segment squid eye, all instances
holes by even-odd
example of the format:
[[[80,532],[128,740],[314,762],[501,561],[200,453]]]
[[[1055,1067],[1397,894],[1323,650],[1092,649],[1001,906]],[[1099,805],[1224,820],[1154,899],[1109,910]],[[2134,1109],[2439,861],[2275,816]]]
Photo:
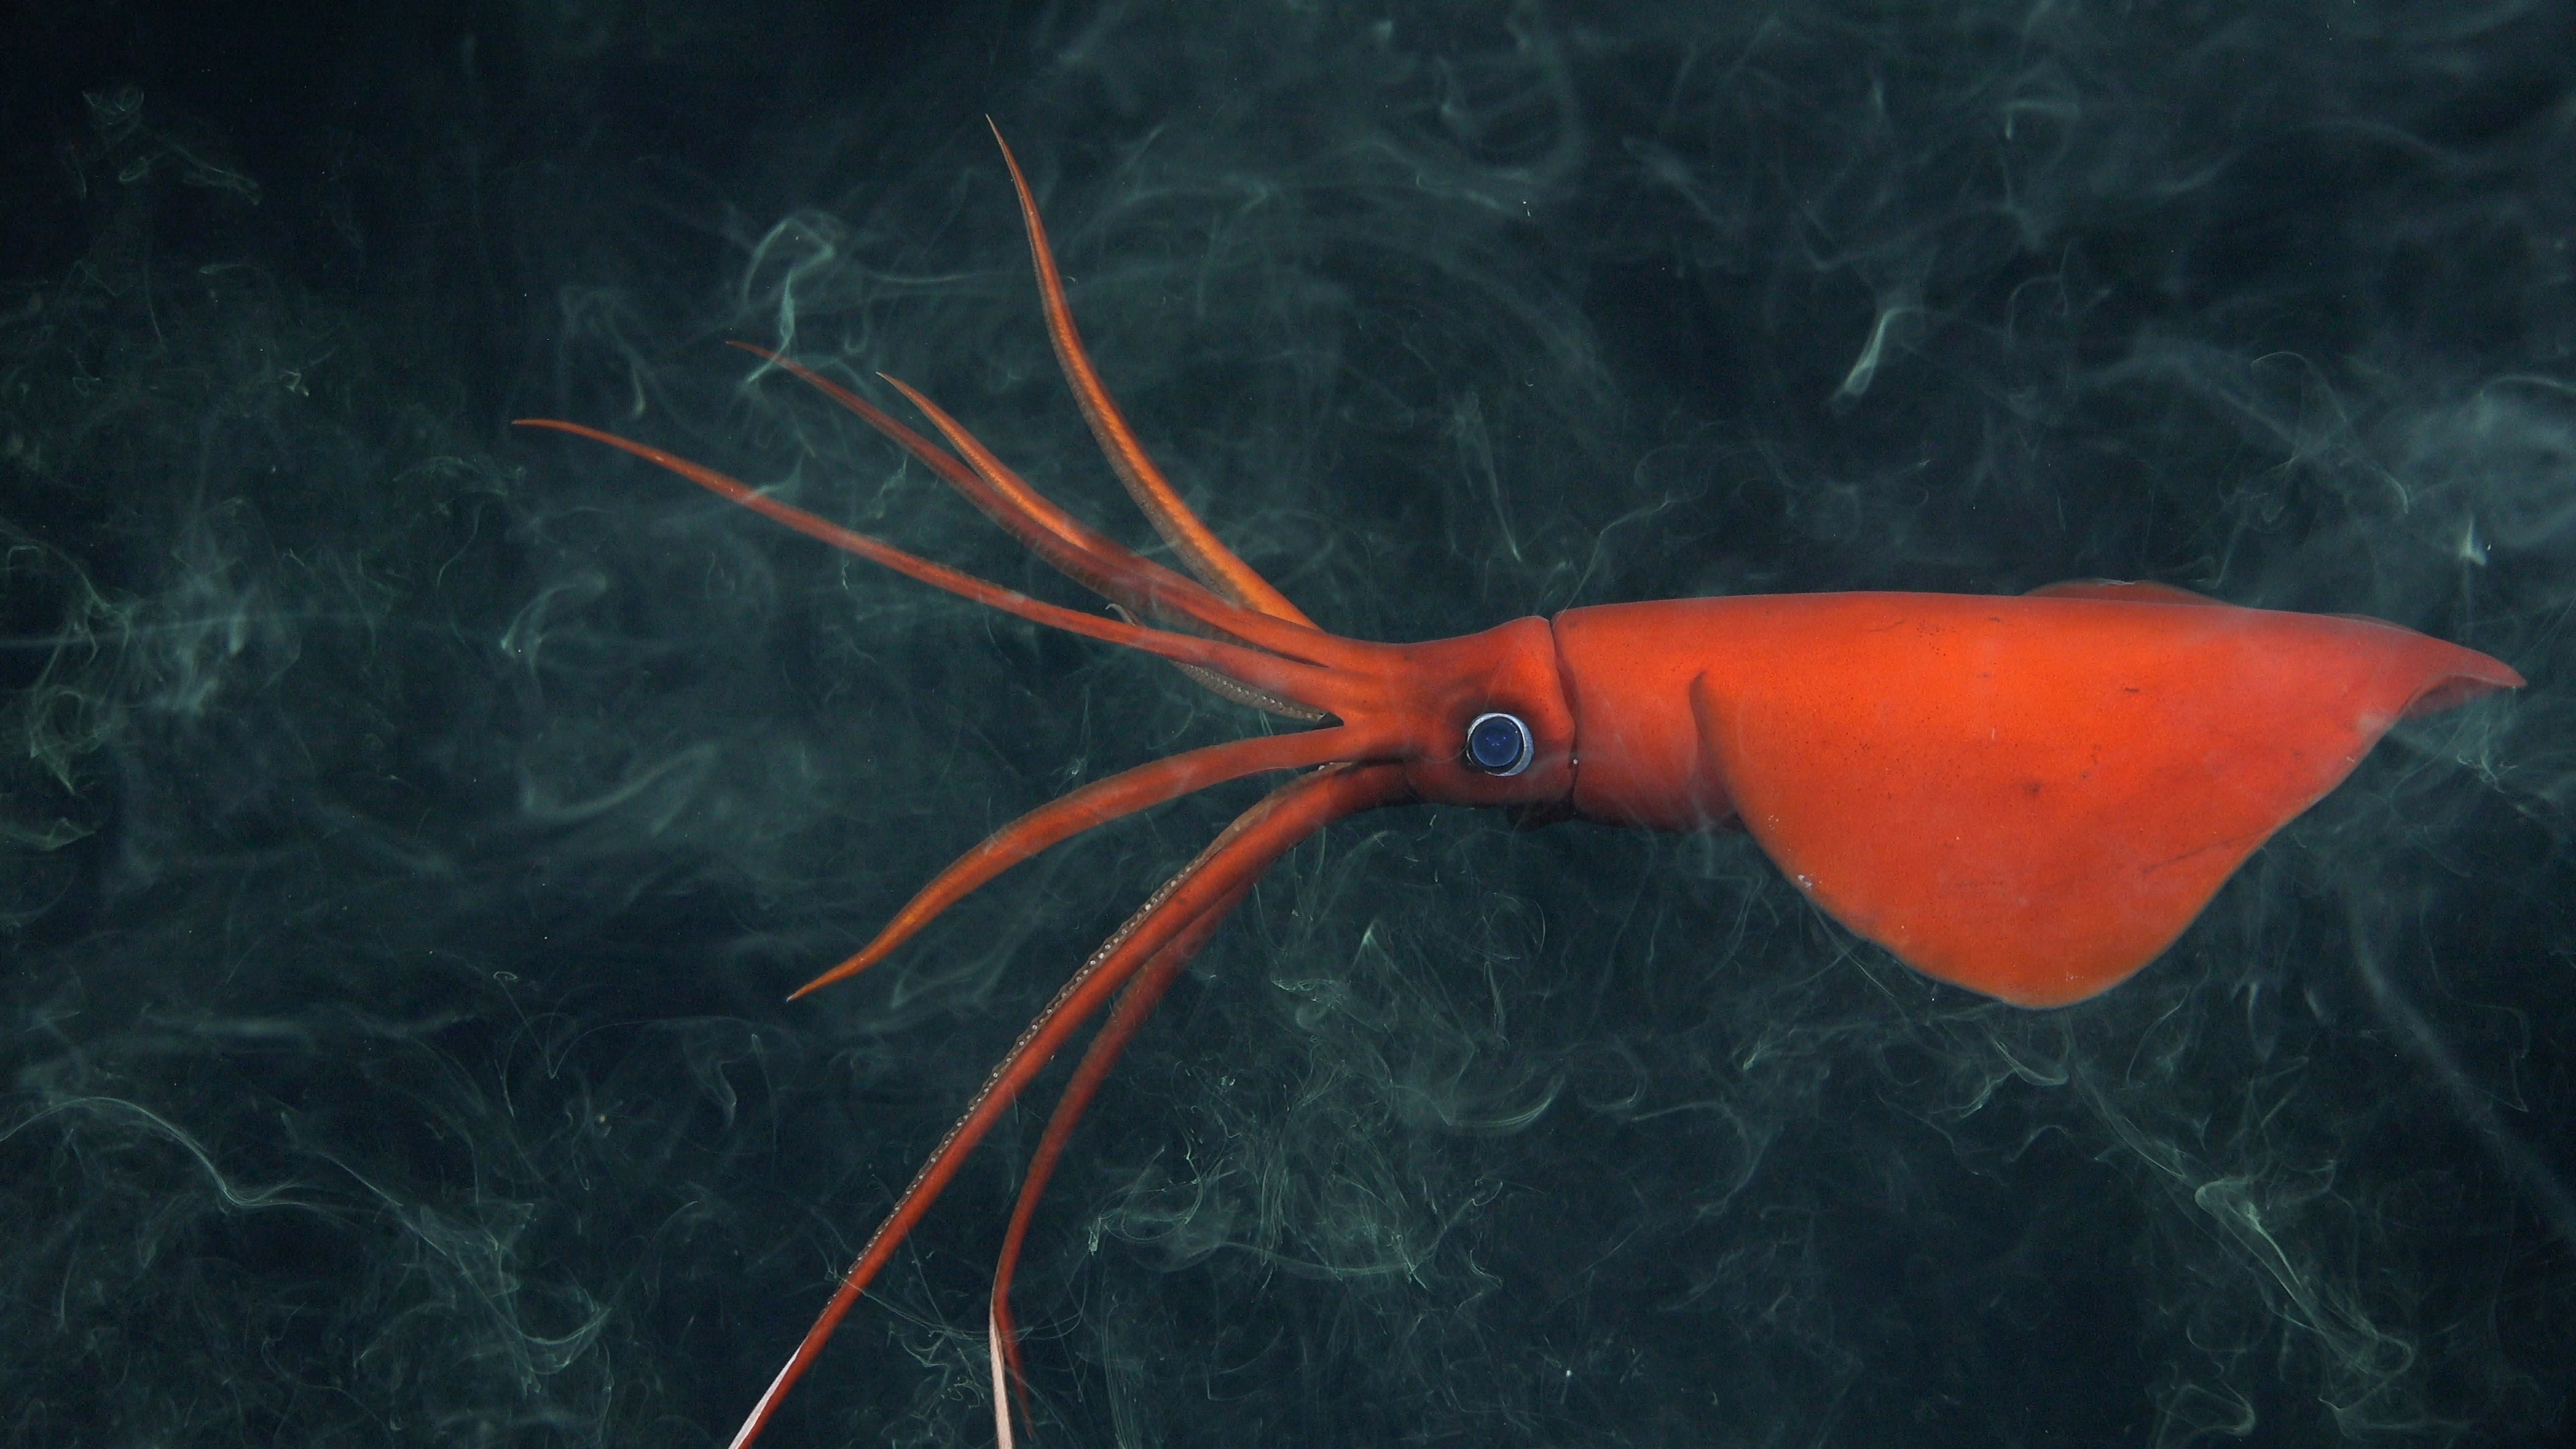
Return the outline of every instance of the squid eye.
[[[1475,769],[1497,776],[1514,776],[1527,769],[1534,756],[1534,739],[1528,726],[1520,719],[1508,713],[1490,712],[1476,717],[1466,729],[1466,761]]]

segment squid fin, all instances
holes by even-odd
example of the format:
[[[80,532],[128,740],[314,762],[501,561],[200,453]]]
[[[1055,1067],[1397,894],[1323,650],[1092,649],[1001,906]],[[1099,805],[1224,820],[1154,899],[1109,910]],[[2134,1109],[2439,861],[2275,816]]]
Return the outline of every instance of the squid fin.
[[[1701,745],[1748,830],[1791,879],[1831,916],[1927,974],[2027,1008],[2083,1001],[2127,978],[2172,943],[2255,848],[2342,781],[2397,719],[2523,681],[2492,658],[2383,623],[2143,597],[2127,588],[2014,600],[1858,595],[1791,609],[1723,689],[1703,673],[1689,687]]]

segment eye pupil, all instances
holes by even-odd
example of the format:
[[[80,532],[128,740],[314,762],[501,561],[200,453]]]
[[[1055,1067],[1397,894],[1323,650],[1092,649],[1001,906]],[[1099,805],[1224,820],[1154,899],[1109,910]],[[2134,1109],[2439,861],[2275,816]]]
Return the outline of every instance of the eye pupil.
[[[1528,767],[1534,751],[1534,741],[1528,726],[1520,719],[1507,713],[1491,712],[1479,716],[1471,722],[1466,733],[1466,757],[1471,766],[1488,773],[1503,776],[1517,775]]]

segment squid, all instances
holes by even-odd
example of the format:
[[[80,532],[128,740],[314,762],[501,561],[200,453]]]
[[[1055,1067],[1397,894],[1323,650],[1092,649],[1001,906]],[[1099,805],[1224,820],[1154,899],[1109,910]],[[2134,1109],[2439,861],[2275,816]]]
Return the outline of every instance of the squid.
[[[1054,355],[1105,459],[1182,569],[1148,559],[1059,509],[914,387],[883,379],[931,424],[934,440],[794,359],[736,342],[854,413],[1108,609],[1100,615],[1052,604],[908,553],[656,447],[566,420],[520,420],[615,447],[812,538],[938,589],[1027,621],[1161,657],[1223,698],[1311,727],[1198,748],[1091,783],[1001,828],[929,882],[861,950],[796,991],[798,998],[880,963],[967,894],[1066,838],[1205,788],[1257,775],[1286,776],[1157,890],[1066,982],[1004,1056],[885,1217],[731,1442],[747,1447],[976,1147],[1073,1037],[1105,1011],[1029,1162],[991,1281],[991,1334],[1019,1378],[1008,1291],[1037,1205],[1083,1111],[1175,978],[1274,862],[1329,824],[1369,810],[1418,803],[1509,808],[1526,821],[1580,819],[1660,831],[1743,830],[1820,912],[1922,974],[2027,1009],[2062,1007],[2110,990],[2164,953],[2254,850],[2343,781],[2393,724],[2525,683],[2498,659],[2379,620],[2245,608],[2160,583],[2078,580],[2011,597],[1871,592],[1676,599],[1579,607],[1454,638],[1395,645],[1330,634],[1232,552],[1184,502],[1144,449],[1085,352],[1031,187],[1003,142]]]

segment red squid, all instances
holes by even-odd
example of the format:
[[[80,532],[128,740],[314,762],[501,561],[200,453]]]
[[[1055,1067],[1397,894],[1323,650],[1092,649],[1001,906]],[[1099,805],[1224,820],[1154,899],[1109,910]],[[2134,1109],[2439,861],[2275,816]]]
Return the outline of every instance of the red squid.
[[[1741,827],[1822,912],[1924,974],[2027,1008],[2060,1007],[2111,989],[2165,951],[2252,851],[2344,779],[2393,723],[2524,682],[2495,658],[2372,619],[2247,609],[2154,583],[2069,582],[2015,597],[1873,592],[1685,599],[1577,608],[1446,640],[1390,645],[1327,634],[1215,537],[1150,461],[1084,352],[1030,187],[1005,143],[1048,330],[1068,384],[1110,465],[1189,576],[1145,558],[1060,511],[918,391],[886,379],[930,421],[946,447],[796,362],[746,346],[866,420],[1056,569],[1111,602],[1106,617],[1044,603],[840,527],[679,456],[568,421],[525,421],[612,445],[841,550],[1022,619],[1161,656],[1222,697],[1319,727],[1200,748],[1090,784],[1002,828],[927,884],[864,949],[798,990],[798,997],[878,963],[967,893],[1066,837],[1211,785],[1268,772],[1289,775],[1160,888],[1073,976],[1006,1054],[894,1206],[731,1442],[746,1446],[976,1146],[1070,1037],[1107,1008],[1029,1164],[992,1280],[993,1330],[1015,1361],[1007,1291],[1036,1204],[1069,1136],[1111,1066],[1180,971],[1274,861],[1334,820],[1408,802],[1474,805],[1668,831]]]

